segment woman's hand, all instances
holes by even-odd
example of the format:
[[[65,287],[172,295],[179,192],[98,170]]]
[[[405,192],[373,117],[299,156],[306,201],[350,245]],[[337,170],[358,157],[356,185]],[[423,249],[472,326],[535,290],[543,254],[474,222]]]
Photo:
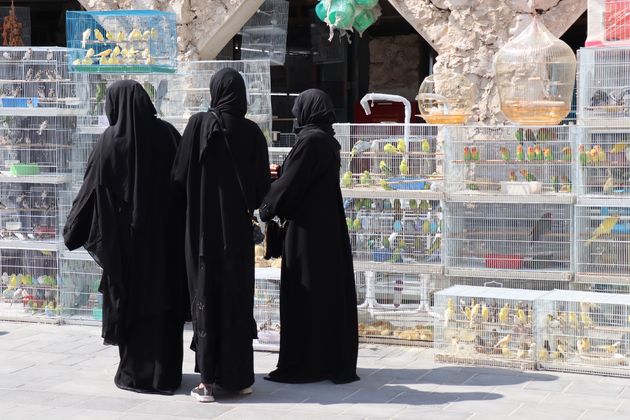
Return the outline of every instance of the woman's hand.
[[[270,176],[272,181],[276,180],[279,176],[281,171],[281,166],[276,164],[271,164],[270,167]]]

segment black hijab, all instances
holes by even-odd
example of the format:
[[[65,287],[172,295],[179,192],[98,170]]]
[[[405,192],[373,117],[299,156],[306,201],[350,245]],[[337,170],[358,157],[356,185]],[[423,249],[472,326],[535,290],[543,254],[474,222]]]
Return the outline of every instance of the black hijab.
[[[318,89],[310,89],[301,93],[296,100],[293,107],[292,112],[297,120],[298,126],[295,131],[298,135],[306,129],[318,128],[334,137],[334,131],[332,126],[336,121],[333,104],[328,94]]]
[[[244,118],[247,111],[247,100],[246,89],[244,80],[239,72],[231,68],[224,68],[215,73],[210,81],[211,107],[209,111],[210,117],[205,120],[201,135],[199,153],[199,160],[201,161],[204,152],[210,139],[218,133],[223,131],[221,127],[225,127],[223,120],[222,114],[228,114],[234,117],[240,118]],[[215,117],[216,116],[221,119],[220,124]]]
[[[156,111],[147,93],[139,83],[131,80],[124,80],[113,83],[107,90],[105,110],[110,125],[103,134],[101,156],[101,172],[100,183],[105,185],[117,195],[128,205],[132,212],[131,225],[134,230],[139,230],[147,210],[145,206],[148,202],[145,198],[147,187],[151,181],[151,174],[147,167],[153,156],[153,148],[151,144],[153,136],[157,134]]]

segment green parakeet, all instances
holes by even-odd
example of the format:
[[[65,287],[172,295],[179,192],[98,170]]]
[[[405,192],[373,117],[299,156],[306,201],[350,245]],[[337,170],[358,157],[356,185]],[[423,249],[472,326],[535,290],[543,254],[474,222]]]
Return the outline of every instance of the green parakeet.
[[[517,176],[514,170],[510,170],[508,178],[508,181],[512,182],[516,182],[517,180]]]
[[[149,97],[153,103],[155,100],[156,95],[156,91],[154,87],[150,82],[146,81],[141,84],[149,96]]]
[[[522,144],[524,141],[524,130],[521,128],[519,128],[515,133],[515,137],[518,142]]]
[[[387,143],[384,147],[384,152],[390,154],[394,154],[398,152],[397,148],[393,145],[389,143]]]
[[[427,220],[424,220],[422,226],[422,230],[423,234],[428,235],[430,232],[431,223],[429,219],[425,219]]]
[[[390,174],[391,172],[391,170],[385,161],[381,160],[379,164],[379,170],[385,174]]]
[[[407,162],[404,158],[400,163],[399,168],[400,174],[404,175],[408,175],[408,167]]]
[[[430,256],[437,252],[440,249],[441,245],[441,238],[437,236],[427,251],[427,255]]]
[[[418,208],[418,205],[416,200],[414,199],[410,199],[409,201],[409,205],[410,209],[414,210]]]
[[[357,218],[357,219],[354,220],[352,226],[353,230],[357,231],[361,230],[362,227],[361,220]]]
[[[421,143],[421,149],[423,153],[430,153],[430,144],[428,140],[429,139],[423,139]]]
[[[391,186],[389,184],[385,179],[381,179],[380,182],[380,186],[385,190],[391,190]]]
[[[348,188],[352,186],[353,184],[353,177],[352,172],[348,171],[344,173],[341,180],[342,186]]]
[[[429,210],[430,209],[430,205],[428,201],[426,200],[421,200],[419,207],[419,211],[420,210],[423,212],[425,212]]]
[[[398,152],[403,153],[407,152],[406,151],[406,147],[404,139],[399,139],[397,143],[397,148]]]
[[[369,185],[371,180],[371,176],[369,172],[370,171],[365,171],[361,174],[360,179],[360,184],[363,185]]]
[[[539,145],[535,145],[534,149],[535,155],[535,159],[538,160],[543,160],[543,155],[541,147]]]
[[[96,84],[95,93],[95,99],[93,113],[95,115],[99,114],[98,107],[105,99],[105,96],[107,88],[107,82],[103,80],[101,80]]]
[[[352,218],[348,217],[346,217],[346,222],[348,230],[352,230],[353,225],[353,221]]]

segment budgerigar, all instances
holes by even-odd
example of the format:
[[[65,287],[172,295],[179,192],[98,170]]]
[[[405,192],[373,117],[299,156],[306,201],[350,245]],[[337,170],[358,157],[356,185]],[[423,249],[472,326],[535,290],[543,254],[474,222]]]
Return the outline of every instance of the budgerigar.
[[[499,312],[499,321],[504,324],[508,322],[510,309],[508,302],[503,307]]]
[[[587,246],[595,240],[604,235],[610,234],[613,229],[620,219],[619,215],[610,216],[603,220],[593,233],[590,239],[585,242],[585,246]]]

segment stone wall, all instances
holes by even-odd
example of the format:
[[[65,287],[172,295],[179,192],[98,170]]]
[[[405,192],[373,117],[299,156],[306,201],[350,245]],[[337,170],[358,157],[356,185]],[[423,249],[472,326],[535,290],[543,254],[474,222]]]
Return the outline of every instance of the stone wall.
[[[78,0],[88,10],[145,9],[175,12],[177,18],[179,59],[184,60],[213,59],[241,28],[265,0]]]
[[[495,53],[512,36],[519,33],[531,20],[532,5],[536,12],[542,15],[545,24],[557,37],[564,33],[586,9],[586,0],[415,0],[388,0],[401,14],[433,47],[439,54],[434,67],[434,73],[438,77],[442,74],[456,73],[466,75],[477,87],[475,118],[478,122],[493,123],[502,121],[498,94],[494,83],[493,60]]]
[[[417,94],[419,85],[420,51],[420,38],[416,35],[404,35],[406,36],[380,37],[372,39],[369,44],[370,57],[369,76],[369,92],[387,93],[400,95],[408,99],[413,100]]]

